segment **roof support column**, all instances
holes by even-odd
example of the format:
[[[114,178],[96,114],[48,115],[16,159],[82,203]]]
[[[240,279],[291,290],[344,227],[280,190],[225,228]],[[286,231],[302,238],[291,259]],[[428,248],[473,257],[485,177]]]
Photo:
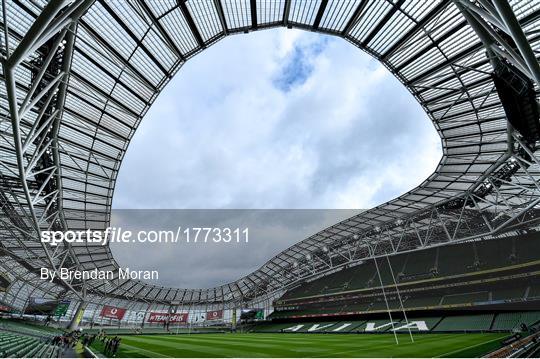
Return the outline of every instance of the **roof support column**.
[[[63,71],[50,73],[54,80],[47,82],[45,76],[52,61],[64,47],[61,43],[72,25],[88,8],[94,0],[85,0],[74,3],[64,0],[52,0],[46,5],[12,53],[2,63],[5,76],[5,83],[11,120],[13,146],[15,150],[18,173],[22,189],[21,199],[27,202],[28,217],[33,232],[28,234],[40,243],[49,266],[52,270],[57,271],[63,262],[58,262],[65,252],[70,250],[69,247],[58,247],[51,251],[48,244],[41,242],[40,235],[42,230],[47,230],[57,225],[60,217],[61,205],[57,205],[61,189],[56,182],[53,186],[53,178],[57,178],[60,164],[50,157],[51,147],[55,147],[56,134],[50,131],[57,125],[60,113],[57,109],[43,117],[61,83],[66,80],[66,75]],[[35,62],[41,67],[35,74],[30,90],[20,106],[17,91],[17,72],[23,61],[48,42],[50,54],[43,55],[42,62]],[[34,122],[30,134],[25,134],[21,128],[21,121]],[[37,119],[27,117],[30,110],[36,106],[39,113]],[[30,186],[29,180],[32,176],[37,180],[40,187],[37,191]],[[77,295],[81,296],[69,281],[61,280],[63,284]],[[37,163],[40,158],[48,164],[42,168]],[[44,207],[41,215],[36,211],[38,206]],[[35,143],[36,149],[32,149],[31,143]],[[54,36],[58,36],[55,41],[50,41]],[[73,255],[73,262],[77,264],[77,260]],[[64,101],[57,96],[59,103]],[[32,95],[39,90],[35,97]]]
[[[505,58],[535,82],[540,84],[540,66],[532,49],[524,33],[509,4],[504,0],[494,0],[496,8],[488,6],[481,8],[467,0],[453,0],[456,6],[481,40],[489,54],[490,59],[493,64],[493,56],[496,55]],[[492,28],[495,27],[511,37],[517,48],[517,52],[512,44],[507,43],[503,37]]]
[[[520,53],[527,65],[537,84],[540,84],[540,66],[536,57],[526,37],[507,0],[492,0],[499,15],[517,46]]]
[[[70,322],[67,328],[68,330],[72,331],[77,330],[78,326],[80,323],[82,319],[87,304],[85,301],[81,300],[81,301],[78,305],[77,309],[76,309]]]

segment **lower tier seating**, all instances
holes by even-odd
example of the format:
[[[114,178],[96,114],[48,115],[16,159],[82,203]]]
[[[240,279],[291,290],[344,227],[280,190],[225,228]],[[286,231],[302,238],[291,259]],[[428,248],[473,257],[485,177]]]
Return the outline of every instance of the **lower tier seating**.
[[[54,358],[60,356],[60,349],[39,338],[6,332],[0,331],[0,356],[8,358],[25,358],[29,357],[48,358]]]
[[[59,334],[62,332],[58,329],[41,325],[39,323],[16,319],[0,319],[0,330],[19,333],[32,336],[41,337],[51,337]]]
[[[390,332],[394,330],[398,332],[428,332],[485,331],[520,331],[522,322],[528,327],[540,324],[540,311],[522,311],[524,312],[475,314],[465,315],[427,316],[409,316],[406,320],[394,317],[392,322],[389,317],[382,316],[376,319],[367,319],[341,320],[331,321],[326,319],[319,321],[281,323],[275,322],[268,322],[255,325],[250,331],[257,332],[307,333],[347,333]]]
[[[442,331],[486,331],[490,330],[491,324],[493,320],[494,316],[493,314],[484,314],[480,315],[475,315],[453,316],[445,317],[433,330]]]
[[[494,330],[506,330],[510,331],[520,329],[521,324],[525,324],[527,326],[532,326],[540,322],[540,312],[517,312],[515,313],[501,313],[497,315],[494,321],[492,328]]]

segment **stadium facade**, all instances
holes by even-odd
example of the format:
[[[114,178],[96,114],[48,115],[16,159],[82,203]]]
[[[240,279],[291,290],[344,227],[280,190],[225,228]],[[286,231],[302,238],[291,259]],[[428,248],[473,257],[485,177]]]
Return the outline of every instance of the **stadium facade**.
[[[2,2],[2,53],[0,165],[1,253],[0,268],[9,283],[0,297],[1,304],[14,310],[23,310],[31,297],[70,299],[69,318],[86,309],[85,315],[97,319],[103,311],[127,310],[123,321],[136,323],[145,320],[137,315],[177,311],[217,311],[244,307],[272,309],[274,300],[306,280],[323,278],[345,267],[364,264],[367,259],[437,247],[453,243],[538,235],[540,192],[540,126],[538,122],[540,70],[537,58],[540,48],[540,1],[512,0],[397,1],[369,0],[213,0],[121,1],[91,0],[8,0]],[[441,138],[443,155],[434,173],[417,187],[395,199],[336,224],[288,248],[245,277],[214,288],[192,289],[168,288],[130,279],[41,281],[38,268],[119,271],[108,246],[72,243],[52,247],[39,241],[41,230],[104,230],[110,223],[112,199],[118,172],[132,136],[155,99],[186,61],[226,36],[276,27],[295,28],[338,36],[379,60],[410,92],[426,112]]]

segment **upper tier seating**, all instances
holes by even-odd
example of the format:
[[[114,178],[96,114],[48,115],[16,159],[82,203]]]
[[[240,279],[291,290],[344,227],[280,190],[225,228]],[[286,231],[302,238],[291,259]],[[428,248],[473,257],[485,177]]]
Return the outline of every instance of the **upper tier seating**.
[[[300,285],[286,292],[279,300],[286,300],[347,292],[369,288],[379,287],[381,279],[384,285],[394,285],[394,278],[399,283],[419,281],[431,278],[439,278],[495,269],[508,266],[540,260],[540,245],[539,234],[531,233],[518,238],[510,237],[451,245],[395,255],[381,258],[377,260],[381,278],[377,275],[374,259],[371,259],[352,267],[346,267],[336,272]],[[487,300],[483,295],[473,301]],[[531,293],[540,296],[535,288]],[[390,259],[391,269],[387,263]]]
[[[457,304],[468,303],[481,302],[489,300],[489,293],[485,291],[480,292],[468,293],[460,293],[447,295],[442,298],[441,304],[445,305],[448,304]]]
[[[513,278],[505,279],[483,283],[482,277],[474,284],[461,283],[459,278],[447,286],[443,285],[438,289],[434,289],[427,286],[425,290],[410,290],[401,294],[401,303],[391,287],[386,292],[389,309],[396,312],[401,312],[402,308],[411,311],[456,308],[468,308],[472,306],[523,304],[525,295],[531,281],[524,280],[518,281]],[[275,311],[268,317],[272,319],[307,317],[320,317],[324,315],[345,315],[349,316],[361,314],[386,312],[388,310],[380,289],[376,289],[365,295],[345,299],[340,297],[300,301],[294,304],[294,309],[285,307],[276,307]]]
[[[519,299],[523,299],[525,295],[526,288],[518,287],[514,288],[501,288],[496,291],[492,291],[492,300],[505,300],[510,298]]]
[[[531,283],[530,288],[527,294],[527,298],[530,299],[540,299],[540,280],[533,280]]]

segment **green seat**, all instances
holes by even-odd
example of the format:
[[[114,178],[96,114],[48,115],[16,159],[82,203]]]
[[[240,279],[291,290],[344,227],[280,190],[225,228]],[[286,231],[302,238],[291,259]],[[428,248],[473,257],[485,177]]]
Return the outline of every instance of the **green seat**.
[[[445,317],[433,330],[440,331],[485,331],[489,330],[494,316],[493,314],[480,314],[478,315],[472,315],[450,316]]]

